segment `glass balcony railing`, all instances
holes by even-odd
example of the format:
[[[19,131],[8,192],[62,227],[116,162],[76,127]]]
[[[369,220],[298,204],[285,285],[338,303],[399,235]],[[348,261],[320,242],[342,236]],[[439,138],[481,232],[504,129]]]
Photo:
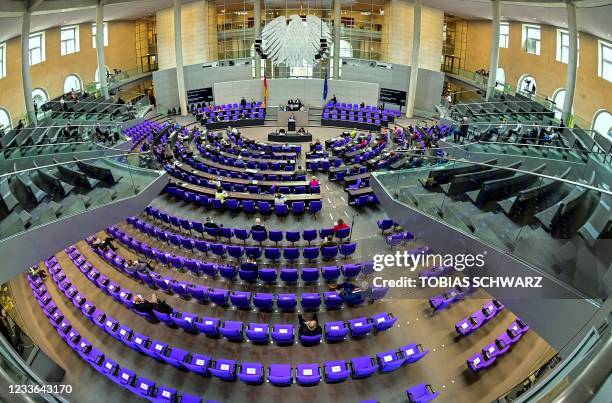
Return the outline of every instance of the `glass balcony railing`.
[[[139,66],[135,68],[126,70],[118,70],[114,72],[110,72],[107,76],[107,84],[110,89],[118,87],[122,85],[127,81],[132,80],[139,77],[143,77],[158,69],[158,64],[147,65]],[[85,87],[88,92],[92,94],[100,92],[100,85],[99,81],[94,81],[86,84]]]
[[[521,92],[518,87],[512,85],[507,83],[502,84],[498,83],[496,88],[496,92],[511,95],[520,94],[525,96],[536,102],[555,113],[555,120],[558,124],[563,110],[558,108],[551,98],[545,95],[539,94],[535,94],[528,92]],[[476,72],[463,69],[454,68],[453,71],[445,71],[445,65],[442,65],[441,70],[452,76],[458,76],[470,82],[483,90],[487,90],[488,81],[488,77]],[[569,127],[579,127],[585,130],[592,130],[592,122],[572,113],[565,125]]]
[[[123,153],[119,150],[108,147],[103,151],[107,156],[74,160],[73,155],[53,157],[50,164],[32,162],[34,167],[0,175],[0,240],[63,218],[122,200],[137,194],[162,175],[164,171],[151,153]]]
[[[7,132],[0,142],[0,159],[19,163],[19,160],[27,160],[51,154],[60,155],[66,153],[100,150],[104,146],[115,146],[127,140],[124,134],[122,125],[115,122],[111,124],[103,122],[84,124],[76,121],[60,125],[57,119],[54,124],[35,127],[29,127]],[[96,128],[100,129],[101,134],[96,133]]]
[[[476,238],[506,254],[510,254],[568,285],[586,298],[605,300],[610,293],[604,280],[612,261],[612,216],[608,208],[612,203],[612,193],[607,180],[609,169],[601,153],[563,148],[491,143],[487,144],[474,143],[446,148],[444,157],[437,157],[437,150],[431,150],[425,155],[417,151],[406,151],[403,156],[418,168],[373,173],[374,178],[381,184],[389,195],[410,209],[442,222],[467,236]]]

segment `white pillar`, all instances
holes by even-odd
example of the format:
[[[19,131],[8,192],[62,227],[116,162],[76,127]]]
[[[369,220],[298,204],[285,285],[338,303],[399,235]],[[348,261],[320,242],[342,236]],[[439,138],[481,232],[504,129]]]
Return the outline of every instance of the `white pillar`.
[[[491,100],[495,94],[496,82],[496,75],[499,61],[500,27],[501,8],[499,0],[492,0],[492,12],[493,16],[492,27],[492,46],[490,58],[489,75],[487,86],[486,97],[487,100]]]
[[[414,108],[416,96],[416,91],[418,83],[418,68],[419,64],[420,42],[421,20],[421,0],[415,0],[414,3],[413,32],[412,53],[412,57],[409,86],[408,91],[408,96],[406,112],[406,117],[412,118],[414,114]]]
[[[25,108],[27,112],[29,121],[35,125],[37,125],[37,118],[33,106],[31,81],[30,74],[29,51],[29,37],[31,21],[31,11],[26,11],[23,15],[22,23],[21,44],[21,48],[22,52],[21,56],[22,60],[21,67],[22,65],[22,80],[25,104]]]
[[[333,17],[334,25],[333,44],[334,48],[333,55],[333,79],[339,79],[340,59],[340,51],[341,19],[341,0],[334,0]]]
[[[562,114],[562,118],[567,126],[567,124],[572,112],[576,82],[578,58],[578,36],[575,4],[568,0],[567,5],[568,21],[569,43],[569,49],[565,95]]]
[[[181,0],[174,0],[174,20],[175,42],[176,67],[179,104],[181,111],[181,115],[185,116],[188,112],[187,107],[186,90],[184,78],[182,50],[181,27]]]
[[[261,33],[261,0],[254,0],[254,39],[260,39]],[[254,52],[255,62],[255,79],[261,79],[261,59],[260,55],[256,52]]]
[[[108,87],[104,48],[104,26],[103,5],[101,1],[98,1],[96,8],[96,49],[98,68],[98,82],[99,82],[102,95],[105,99],[109,98],[109,92]]]

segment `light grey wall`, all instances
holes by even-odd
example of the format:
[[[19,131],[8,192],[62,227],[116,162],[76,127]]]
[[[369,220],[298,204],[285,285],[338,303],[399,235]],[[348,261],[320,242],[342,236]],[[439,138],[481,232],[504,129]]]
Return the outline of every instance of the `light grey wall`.
[[[328,100],[335,93],[340,102],[363,102],[373,105],[377,104],[379,88],[388,88],[409,92],[410,67],[396,64],[392,68],[374,67],[364,63],[354,64],[349,63],[342,66],[342,80],[328,80]],[[237,102],[243,95],[248,99],[262,100],[263,96],[262,81],[252,80],[252,67],[249,65],[203,68],[198,64],[184,67],[186,90],[213,87],[216,103]],[[270,79],[268,104],[275,106],[291,98],[300,97],[303,102],[316,106],[322,106],[323,79]],[[416,103],[416,109],[431,111],[434,105],[439,104],[444,82],[444,73],[419,68]],[[157,102],[163,107],[178,108],[178,96],[176,78],[176,72],[174,68],[153,72],[153,79]],[[230,82],[242,82],[229,87],[219,85]]]
[[[203,68],[201,64],[184,66],[185,85],[187,91],[201,88],[214,87],[214,83],[246,80],[251,80],[252,72],[252,67],[248,65]],[[178,108],[178,94],[175,68],[160,70],[153,73],[153,81],[157,103],[163,107]]]
[[[168,182],[167,173],[154,181],[138,195],[97,208],[73,215],[11,237],[0,242],[0,255],[2,259],[0,274],[0,283],[7,281],[26,270],[31,266],[91,234],[97,232],[130,216],[140,214],[153,198],[165,187]]]
[[[382,88],[386,88],[405,91],[408,93],[409,89],[410,66],[394,64],[389,68],[383,67],[376,65],[372,66],[364,63],[355,64],[347,63],[342,66],[342,79],[352,81],[376,83]],[[419,69],[417,91],[415,109],[431,111],[433,106],[439,104],[444,82],[444,73],[423,69]]]
[[[269,93],[268,106],[274,106],[285,105],[289,99],[294,99],[298,98],[305,104],[312,107],[320,107],[324,106],[323,95],[324,79],[273,79],[268,81]],[[379,90],[379,85],[375,83],[340,80],[328,80],[328,101],[335,93],[339,101],[350,100],[354,102],[362,101],[369,105],[377,105]],[[258,101],[263,99],[263,80],[245,80],[243,81],[224,82],[214,83],[215,102],[219,104],[239,102],[243,96],[249,100],[253,99]]]

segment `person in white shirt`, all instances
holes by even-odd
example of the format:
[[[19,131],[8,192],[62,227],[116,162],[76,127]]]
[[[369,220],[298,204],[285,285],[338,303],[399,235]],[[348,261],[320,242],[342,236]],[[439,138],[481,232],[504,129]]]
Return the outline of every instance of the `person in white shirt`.
[[[277,193],[274,200],[274,204],[277,205],[285,205],[286,203],[286,197],[281,193]]]

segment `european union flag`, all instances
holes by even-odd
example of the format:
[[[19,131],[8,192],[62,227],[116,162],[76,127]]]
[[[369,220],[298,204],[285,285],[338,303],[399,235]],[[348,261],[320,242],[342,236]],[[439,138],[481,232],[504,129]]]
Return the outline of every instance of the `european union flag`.
[[[328,92],[328,82],[327,71],[325,74],[325,78],[323,92],[323,100],[326,100]]]

